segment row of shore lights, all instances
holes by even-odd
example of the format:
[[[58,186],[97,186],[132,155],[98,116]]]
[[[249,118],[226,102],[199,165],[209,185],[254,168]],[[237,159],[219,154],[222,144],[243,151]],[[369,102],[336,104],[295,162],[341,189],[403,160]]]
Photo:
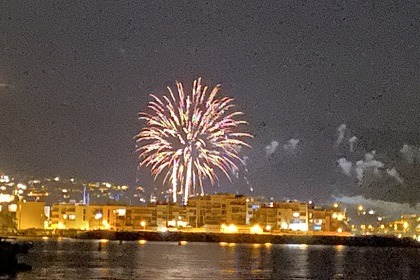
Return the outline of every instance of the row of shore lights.
[[[222,247],[232,247],[236,245],[236,243],[220,242],[219,241],[219,245]],[[260,244],[259,243],[253,244],[253,247],[257,248],[263,245],[266,247],[271,247],[272,245],[272,243],[266,242],[268,243]],[[142,239],[137,241],[140,245],[144,245],[148,242],[146,240]],[[186,241],[180,241],[179,240],[178,245],[187,245],[188,242]],[[100,240],[100,242],[105,243],[109,242],[108,241],[107,239],[102,239],[104,240]]]

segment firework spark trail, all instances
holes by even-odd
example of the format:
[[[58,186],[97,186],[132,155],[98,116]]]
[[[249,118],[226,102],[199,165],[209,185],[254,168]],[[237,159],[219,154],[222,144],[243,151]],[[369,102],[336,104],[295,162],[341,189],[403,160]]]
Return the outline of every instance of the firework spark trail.
[[[169,96],[164,96],[160,99],[151,93],[153,101],[149,102],[150,113],[140,112],[140,119],[145,120],[147,124],[137,136],[138,149],[140,161],[140,165],[149,167],[155,180],[160,174],[165,174],[164,181],[171,179],[173,199],[176,203],[178,184],[186,204],[190,195],[204,194],[203,179],[209,179],[212,185],[219,179],[215,171],[220,169],[230,181],[230,170],[239,170],[236,164],[243,161],[238,155],[238,147],[249,146],[243,139],[253,137],[249,133],[241,132],[239,126],[247,124],[247,122],[235,118],[242,116],[242,112],[233,110],[235,106],[232,98],[223,97],[219,99],[217,95],[221,85],[218,85],[208,93],[208,86],[202,87],[201,78],[193,82],[192,94],[185,94],[182,84],[177,81],[177,96],[168,86]]]

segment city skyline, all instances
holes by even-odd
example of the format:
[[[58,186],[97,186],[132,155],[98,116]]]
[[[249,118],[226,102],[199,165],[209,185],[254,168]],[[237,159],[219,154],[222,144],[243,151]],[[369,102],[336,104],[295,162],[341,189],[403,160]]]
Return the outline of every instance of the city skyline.
[[[175,80],[188,84],[200,75],[210,87],[222,84],[222,93],[235,99],[238,107],[247,116],[254,139],[250,143],[253,149],[242,149],[240,156],[245,159],[232,183],[223,180],[208,192],[237,192],[305,200],[329,199],[333,196],[363,196],[367,198],[416,204],[420,197],[419,183],[420,139],[417,126],[420,114],[416,106],[420,101],[419,66],[419,7],[414,3],[403,3],[396,10],[391,1],[359,4],[355,2],[314,4],[288,3],[255,4],[247,1],[236,6],[217,3],[197,3],[181,2],[177,5],[159,1],[145,5],[138,3],[111,4],[102,6],[100,1],[76,5],[41,3],[31,9],[22,8],[21,3],[6,3],[0,12],[0,22],[5,32],[0,42],[0,171],[38,176],[72,176],[133,186],[140,185],[151,192],[163,182],[154,182],[148,169],[137,169],[134,137],[143,125],[137,118],[137,113],[147,107],[150,92],[161,96]]]

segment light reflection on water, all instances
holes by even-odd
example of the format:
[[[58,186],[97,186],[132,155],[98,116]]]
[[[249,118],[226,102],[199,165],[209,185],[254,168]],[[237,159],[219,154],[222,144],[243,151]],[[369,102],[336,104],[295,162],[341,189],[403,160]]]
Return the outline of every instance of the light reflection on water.
[[[242,244],[190,243],[180,247],[178,243],[150,242],[143,244],[138,242],[98,241],[89,241],[65,239],[61,240],[48,239],[38,241],[28,255],[22,257],[21,261],[32,264],[33,270],[16,274],[11,278],[18,279],[163,279],[411,279],[420,279],[420,249],[381,248],[364,248],[337,246]]]

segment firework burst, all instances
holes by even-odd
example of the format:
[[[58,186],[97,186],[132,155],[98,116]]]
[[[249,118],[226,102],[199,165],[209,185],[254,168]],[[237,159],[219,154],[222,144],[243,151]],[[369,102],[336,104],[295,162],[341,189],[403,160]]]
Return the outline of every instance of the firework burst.
[[[149,167],[155,180],[160,174],[164,174],[164,183],[171,179],[172,187],[173,201],[176,202],[178,193],[182,194],[185,204],[191,195],[204,194],[203,180],[208,179],[212,185],[219,179],[215,170],[221,170],[230,181],[230,174],[238,171],[237,163],[242,162],[237,153],[242,146],[250,146],[243,140],[252,136],[247,133],[241,132],[239,127],[247,122],[237,119],[244,114],[234,110],[233,98],[223,97],[218,98],[219,84],[209,92],[207,86],[202,87],[201,78],[193,82],[192,93],[185,94],[182,84],[176,81],[177,95],[168,87],[169,95],[159,98],[152,94],[153,101],[149,103],[148,108],[152,113],[140,112],[140,118],[146,121],[146,125],[137,136],[140,165]]]

